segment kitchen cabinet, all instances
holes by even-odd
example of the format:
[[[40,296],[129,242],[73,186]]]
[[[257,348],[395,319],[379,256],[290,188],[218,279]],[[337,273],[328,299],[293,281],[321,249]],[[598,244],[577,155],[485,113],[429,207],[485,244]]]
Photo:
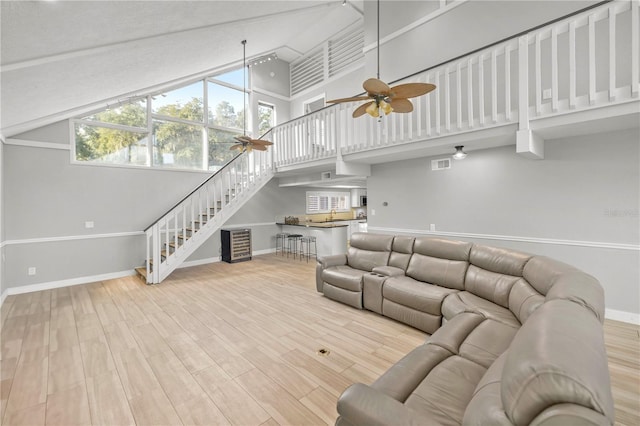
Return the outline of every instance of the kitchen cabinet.
[[[361,197],[367,195],[367,190],[361,188],[351,189],[351,206],[352,208],[363,207],[361,203]]]

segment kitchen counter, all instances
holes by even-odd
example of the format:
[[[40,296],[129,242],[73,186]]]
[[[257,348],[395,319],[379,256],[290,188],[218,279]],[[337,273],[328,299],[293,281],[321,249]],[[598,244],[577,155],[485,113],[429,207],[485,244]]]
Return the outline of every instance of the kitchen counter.
[[[321,222],[306,222],[296,225],[292,225],[281,223],[276,223],[281,227],[282,231],[292,234],[300,234],[304,236],[312,236],[316,237],[317,253],[318,257],[330,255],[347,253],[347,246],[349,223]]]
[[[277,225],[286,226],[308,227],[315,228],[327,228],[344,227],[348,227],[349,225],[348,223],[344,224],[340,224],[333,222],[305,222],[297,224],[276,223]]]

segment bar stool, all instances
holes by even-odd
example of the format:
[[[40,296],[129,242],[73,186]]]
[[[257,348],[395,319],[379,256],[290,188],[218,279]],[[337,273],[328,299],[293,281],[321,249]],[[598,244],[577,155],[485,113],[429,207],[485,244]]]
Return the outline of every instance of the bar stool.
[[[308,262],[311,255],[313,255],[316,260],[317,258],[317,251],[316,236],[305,236],[300,239],[301,257],[302,261],[302,257],[306,257],[307,261]],[[314,252],[311,252],[311,243],[314,247]]]
[[[286,232],[276,233],[276,248],[275,252],[277,256],[278,252],[279,247],[280,248],[280,252],[284,257],[285,251],[285,241],[286,239],[290,234]]]
[[[300,239],[304,236],[301,234],[289,234],[287,237],[288,242],[287,257],[289,257],[289,254],[293,254],[294,259],[295,259],[297,254],[298,254],[298,247]]]

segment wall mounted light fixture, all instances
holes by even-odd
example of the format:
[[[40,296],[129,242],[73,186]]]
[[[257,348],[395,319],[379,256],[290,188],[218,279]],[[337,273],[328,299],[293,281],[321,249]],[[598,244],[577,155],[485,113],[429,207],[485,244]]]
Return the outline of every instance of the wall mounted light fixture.
[[[455,146],[456,151],[453,155],[453,159],[457,160],[461,160],[467,157],[467,153],[463,151],[463,147],[465,147],[461,145],[459,146]]]

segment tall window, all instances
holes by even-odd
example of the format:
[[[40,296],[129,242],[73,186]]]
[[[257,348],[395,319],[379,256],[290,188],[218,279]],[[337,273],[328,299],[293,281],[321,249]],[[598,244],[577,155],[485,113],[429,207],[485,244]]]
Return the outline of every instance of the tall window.
[[[258,125],[259,135],[263,135],[272,128],[275,124],[275,106],[264,102],[258,102]]]
[[[218,170],[236,155],[238,151],[231,151],[230,147],[237,143],[233,137],[249,132],[245,125],[245,91],[248,82],[243,82],[243,70],[239,69],[223,74],[210,77],[166,92],[150,95],[140,99],[126,101],[118,105],[72,121],[74,129],[75,160],[80,162],[185,169]]]

